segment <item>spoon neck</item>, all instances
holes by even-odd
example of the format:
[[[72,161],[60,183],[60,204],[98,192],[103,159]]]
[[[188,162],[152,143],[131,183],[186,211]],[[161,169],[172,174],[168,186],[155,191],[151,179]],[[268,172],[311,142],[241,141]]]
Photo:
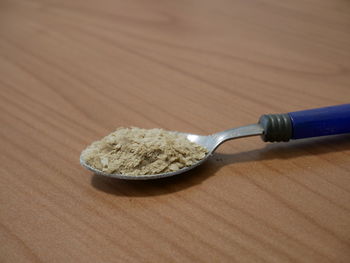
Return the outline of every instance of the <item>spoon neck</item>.
[[[216,148],[221,144],[226,141],[239,138],[261,135],[262,135],[264,131],[263,127],[259,124],[253,124],[249,125],[236,128],[230,129],[220,132],[216,133],[212,135],[215,139],[217,143],[215,148]]]

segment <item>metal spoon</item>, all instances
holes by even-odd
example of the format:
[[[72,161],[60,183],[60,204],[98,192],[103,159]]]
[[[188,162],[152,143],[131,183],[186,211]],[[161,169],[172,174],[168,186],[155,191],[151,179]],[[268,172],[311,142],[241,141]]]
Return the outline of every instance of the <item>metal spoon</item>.
[[[186,172],[198,166],[204,162],[212,155],[219,145],[226,141],[234,139],[258,135],[261,135],[263,140],[271,142],[289,141],[291,139],[297,139],[346,133],[350,133],[350,104],[334,106],[329,107],[288,113],[284,114],[277,114],[261,115],[259,123],[227,130],[206,136],[186,133],[178,133],[185,135],[187,139],[206,148],[208,152],[204,158],[191,166],[180,169],[176,171],[165,173],[150,175],[137,175],[115,174],[109,174],[96,169],[87,164],[80,155],[80,164],[87,169],[99,175],[122,179],[138,180],[155,179],[167,177]]]
[[[202,146],[208,150],[208,152],[205,157],[191,166],[183,168],[173,172],[164,173],[152,175],[135,175],[113,174],[109,174],[96,169],[87,164],[80,156],[80,161],[81,165],[87,169],[92,171],[97,174],[121,179],[130,179],[137,180],[154,179],[167,177],[179,174],[190,170],[201,164],[208,159],[219,145],[228,140],[244,137],[259,135],[263,134],[263,129],[261,125],[257,124],[232,129],[206,136],[199,135],[186,133],[182,133],[178,132],[180,134],[185,135],[187,139]]]

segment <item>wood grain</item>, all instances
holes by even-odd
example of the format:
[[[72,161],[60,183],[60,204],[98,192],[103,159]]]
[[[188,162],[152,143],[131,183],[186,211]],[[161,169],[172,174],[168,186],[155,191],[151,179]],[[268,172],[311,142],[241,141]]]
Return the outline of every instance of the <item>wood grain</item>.
[[[129,182],[98,177],[81,168],[78,161],[80,152],[89,143],[121,126],[161,127],[166,129],[205,134],[256,122],[260,114],[284,112],[350,102],[350,2],[343,0],[254,0],[250,1],[168,0],[131,1],[111,0],[46,0],[1,0],[0,5],[0,171],[0,262],[345,262],[350,262],[350,140],[348,135],[275,144],[266,144],[256,137],[225,143],[206,164],[190,173],[163,180],[144,182]]]

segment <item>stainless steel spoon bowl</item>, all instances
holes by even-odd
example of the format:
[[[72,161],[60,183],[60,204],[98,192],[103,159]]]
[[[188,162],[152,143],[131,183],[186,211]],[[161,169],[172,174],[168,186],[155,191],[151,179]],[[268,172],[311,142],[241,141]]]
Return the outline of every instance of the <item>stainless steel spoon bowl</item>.
[[[231,129],[206,136],[199,135],[186,133],[179,133],[185,135],[187,139],[204,147],[209,151],[204,158],[196,163],[188,167],[183,168],[173,172],[149,175],[138,175],[116,174],[109,174],[96,169],[87,164],[80,155],[80,164],[87,169],[95,173],[96,174],[120,179],[139,180],[157,179],[171,176],[186,172],[198,166],[204,162],[210,157],[220,144],[226,141],[239,138],[251,136],[259,135],[263,134],[264,128],[259,124],[250,125],[237,128]]]

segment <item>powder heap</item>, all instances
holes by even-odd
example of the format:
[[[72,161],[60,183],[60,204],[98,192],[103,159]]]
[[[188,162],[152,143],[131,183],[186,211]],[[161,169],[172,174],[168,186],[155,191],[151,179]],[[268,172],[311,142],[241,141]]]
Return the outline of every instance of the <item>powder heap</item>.
[[[120,128],[99,141],[94,142],[83,151],[81,156],[84,161],[91,166],[97,169],[110,174],[143,175],[157,174],[175,171],[184,167],[189,166],[204,158],[207,152],[205,148],[188,140],[184,135],[160,129],[144,129],[134,127],[130,128]]]

